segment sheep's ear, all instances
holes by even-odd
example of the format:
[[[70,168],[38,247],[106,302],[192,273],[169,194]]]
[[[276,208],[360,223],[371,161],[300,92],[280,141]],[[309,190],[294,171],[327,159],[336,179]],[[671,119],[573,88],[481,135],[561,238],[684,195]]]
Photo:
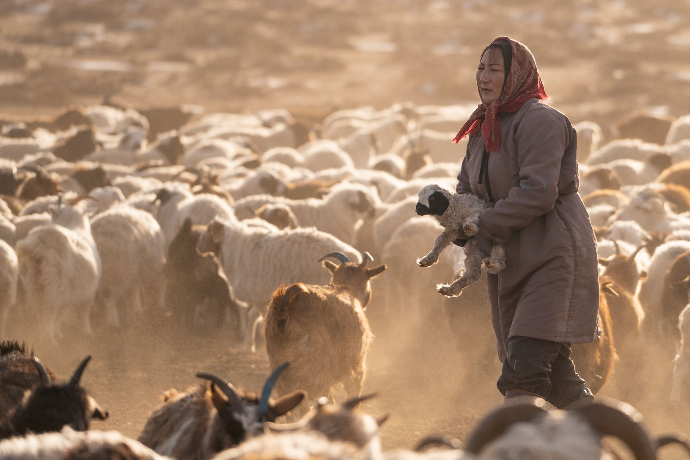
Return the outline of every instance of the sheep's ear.
[[[375,419],[379,427],[383,425],[388,419],[389,418],[389,414],[384,414],[384,415],[379,417]]]
[[[207,230],[211,236],[215,244],[219,244],[223,238],[224,230],[224,226],[221,222],[213,221],[208,225]]]
[[[376,267],[370,268],[365,268],[367,276],[370,279],[378,275],[387,269],[387,265],[383,264],[383,265]]]
[[[333,273],[335,272],[338,267],[336,264],[328,260],[324,260],[322,263],[324,267]]]
[[[214,383],[211,383],[212,402],[217,411],[220,412],[225,408],[228,403],[228,398],[222,393]]]
[[[91,412],[91,418],[101,420],[106,420],[109,416],[109,411],[102,409],[99,405],[95,400],[95,399],[90,396],[88,396],[89,411]]]
[[[307,394],[303,391],[296,391],[278,399],[272,407],[276,417],[281,416],[293,409],[305,398]]]

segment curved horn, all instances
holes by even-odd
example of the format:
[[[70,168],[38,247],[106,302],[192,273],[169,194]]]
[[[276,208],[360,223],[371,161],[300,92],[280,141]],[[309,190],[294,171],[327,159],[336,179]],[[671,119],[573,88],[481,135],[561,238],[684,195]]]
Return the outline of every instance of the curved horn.
[[[292,432],[300,430],[304,428],[308,423],[309,419],[306,417],[302,418],[302,419],[292,423],[284,424],[279,424],[272,422],[264,422],[264,433],[281,433]]]
[[[545,401],[539,399],[532,403],[518,403],[505,405],[498,408],[485,417],[478,425],[471,434],[467,442],[467,451],[473,454],[477,454],[488,444],[500,436],[511,426],[516,423],[529,421],[540,415],[548,413],[544,408]]]
[[[87,355],[81,362],[76,369],[73,374],[69,382],[70,385],[75,386],[79,385],[84,370],[91,359],[91,355]]]
[[[616,240],[614,239],[610,239],[610,242],[611,240],[613,244],[616,252],[616,256],[620,255],[620,249],[618,244]]]
[[[232,385],[224,379],[212,374],[206,373],[197,373],[196,377],[208,380],[215,384],[228,399],[228,403],[230,406],[232,411],[236,413],[240,413],[244,412],[244,406],[241,399],[237,394]]]
[[[41,380],[41,384],[46,385],[50,384],[50,379],[48,374],[45,368],[39,359],[34,356],[33,355],[31,359],[34,364],[39,374],[39,376]]]
[[[629,446],[637,460],[656,460],[655,448],[647,433],[641,423],[642,416],[638,411],[628,404],[612,400],[606,400],[584,405],[570,411],[579,414],[596,430],[603,436],[616,436]]]
[[[366,267],[367,262],[369,261],[373,262],[374,260],[370,253],[368,252],[362,252],[362,261],[360,265],[360,267]]]
[[[377,393],[371,393],[366,395],[354,397],[347,400],[341,404],[341,407],[345,409],[352,410],[356,407],[362,402],[377,396]]]
[[[329,257],[334,257],[340,260],[342,262],[340,263],[345,263],[350,262],[349,258],[343,253],[339,251],[335,251],[337,252],[332,252],[324,256],[317,261],[320,262],[324,260]]]
[[[414,449],[415,452],[421,452],[429,447],[446,447],[450,449],[456,450],[460,450],[464,448],[463,444],[461,442],[454,438],[446,436],[427,436],[418,442],[418,443]]]
[[[266,381],[262,390],[261,396],[259,404],[259,412],[258,410],[259,419],[262,419],[266,414],[268,410],[269,397],[271,393],[279,375],[289,366],[289,362],[284,362],[275,369],[269,376]]]
[[[60,208],[62,205],[62,194],[58,196],[57,204],[57,208]]]
[[[629,256],[627,257],[631,260],[635,258],[635,257],[639,252],[640,251],[648,245],[644,244],[635,249],[635,251]]]
[[[690,453],[690,446],[687,439],[685,437],[676,435],[664,435],[656,438],[653,442],[654,449],[656,453],[661,447],[668,445],[677,444],[681,445],[686,452]]]

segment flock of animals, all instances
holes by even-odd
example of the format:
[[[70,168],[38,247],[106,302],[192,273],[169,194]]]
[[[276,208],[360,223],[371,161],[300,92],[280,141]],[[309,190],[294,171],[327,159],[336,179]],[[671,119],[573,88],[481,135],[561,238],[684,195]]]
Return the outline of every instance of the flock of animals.
[[[0,348],[0,458],[111,459],[239,459],[346,458],[350,459],[515,458],[516,453],[541,458],[605,458],[610,455],[600,440],[609,434],[620,438],[639,459],[655,459],[658,448],[683,441],[673,437],[650,438],[633,407],[607,399],[568,412],[548,411],[537,402],[518,401],[492,411],[475,427],[464,446],[446,437],[425,437],[415,451],[382,451],[378,431],[386,416],[377,419],[355,409],[372,395],[363,395],[367,353],[374,337],[367,317],[378,309],[415,323],[441,307],[444,298],[434,291],[437,282],[454,277],[464,264],[464,252],[456,247],[433,256],[434,267],[422,270],[415,263],[444,229],[432,218],[416,216],[418,192],[430,183],[438,184],[425,197],[454,191],[464,149],[449,142],[472,108],[397,104],[381,111],[369,107],[336,111],[317,123],[297,120],[284,109],[242,114],[191,115],[178,108],[137,111],[106,100],[102,105],[70,108],[52,120],[0,120],[0,335],[17,334],[23,324],[34,343],[56,344],[157,323],[164,317],[175,331],[219,329],[249,352],[265,348],[272,372],[260,394],[236,386],[215,374],[199,373],[204,382],[184,392],[167,391],[163,405],[151,415],[136,441],[115,432],[88,431],[91,420],[109,417],[79,382],[90,358],[85,358],[67,383],[63,383],[22,345],[6,339]],[[618,123],[616,139],[602,146],[602,128],[588,121],[577,125],[581,192],[598,239],[602,336],[596,343],[573,346],[575,365],[592,389],[632,402],[645,387],[628,385],[639,368],[654,361],[662,398],[687,401],[690,375],[690,157],[690,116],[673,119],[636,113]],[[471,312],[476,289],[457,298]],[[465,264],[477,278],[483,258]],[[293,423],[276,423],[286,413]]]

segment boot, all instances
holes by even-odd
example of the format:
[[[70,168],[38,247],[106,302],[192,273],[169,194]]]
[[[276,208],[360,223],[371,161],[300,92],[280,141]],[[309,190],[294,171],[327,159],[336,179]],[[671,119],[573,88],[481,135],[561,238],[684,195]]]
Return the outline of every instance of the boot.
[[[539,405],[547,410],[555,408],[554,406],[547,401],[541,396],[530,392],[525,390],[516,389],[512,390],[506,390],[505,393],[504,404],[524,403],[531,404]]]

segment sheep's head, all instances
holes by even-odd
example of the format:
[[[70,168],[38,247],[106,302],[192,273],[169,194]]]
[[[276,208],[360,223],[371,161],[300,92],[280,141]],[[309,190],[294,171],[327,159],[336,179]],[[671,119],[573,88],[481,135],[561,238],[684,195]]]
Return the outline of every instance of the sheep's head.
[[[352,443],[360,450],[370,446],[375,448],[380,447],[378,435],[379,427],[388,419],[387,415],[377,418],[368,415],[355,410],[362,401],[372,398],[376,394],[370,394],[352,398],[341,404],[327,404],[327,397],[320,398],[317,406],[300,420],[294,423],[280,425],[272,423],[265,424],[267,431],[277,433],[289,433],[301,431],[316,431],[321,433],[331,440]]]
[[[285,183],[273,175],[266,171],[258,171],[257,176],[259,185],[264,192],[271,195],[276,196],[283,196],[287,189]]]
[[[323,266],[331,272],[331,284],[335,286],[343,287],[351,291],[360,302],[363,308],[366,307],[371,298],[371,279],[384,271],[388,267],[384,264],[377,267],[370,268],[366,267],[367,261],[373,261],[373,257],[368,253],[362,253],[362,263],[358,264],[349,261],[349,259],[343,252],[332,252],[319,259],[319,262],[323,262]],[[330,257],[335,257],[342,263],[338,265],[330,261],[324,259]]]
[[[430,184],[422,188],[418,194],[418,202],[416,206],[416,213],[421,216],[426,215],[431,215],[440,216],[444,214],[449,205],[451,196],[450,192],[435,184]]]
[[[89,429],[91,419],[107,420],[109,413],[100,408],[96,401],[92,398],[80,384],[82,374],[91,357],[87,356],[79,365],[68,383],[58,383],[52,382],[47,371],[37,358],[31,357],[41,377],[41,382],[29,395],[8,419],[16,432],[21,435],[29,431],[36,433],[60,431],[66,425],[77,431],[85,431]]]
[[[297,391],[284,396],[276,400],[270,398],[273,387],[279,375],[290,363],[283,363],[274,370],[268,378],[265,383],[260,396],[237,389],[225,380],[212,374],[202,373],[197,374],[197,377],[209,380],[211,384],[210,390],[212,402],[225,431],[231,440],[230,445],[238,444],[246,439],[263,433],[264,422],[274,422],[276,418],[285,414],[298,405],[307,394],[302,391]]]

